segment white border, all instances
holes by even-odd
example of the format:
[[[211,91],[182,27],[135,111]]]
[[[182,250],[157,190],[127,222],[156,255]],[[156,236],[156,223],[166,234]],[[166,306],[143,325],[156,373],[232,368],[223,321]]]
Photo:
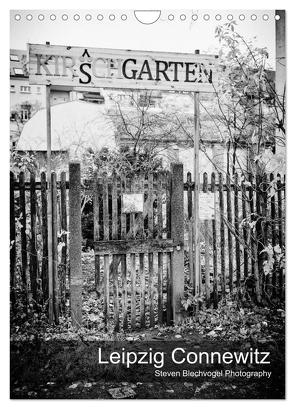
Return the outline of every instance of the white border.
[[[52,0],[46,4],[41,4],[40,0],[27,0],[26,2],[18,0],[9,2],[7,6],[1,5],[1,29],[2,57],[0,66],[2,83],[1,104],[1,127],[0,146],[1,197],[1,248],[1,319],[1,362],[2,366],[0,382],[1,390],[1,401],[9,407],[21,406],[31,408],[36,405],[62,407],[70,405],[72,408],[81,405],[94,408],[118,406],[122,407],[149,406],[166,406],[179,408],[181,404],[197,407],[211,407],[215,405],[219,408],[231,406],[256,406],[260,408],[265,405],[269,408],[277,405],[291,407],[292,401],[294,406],[294,369],[292,365],[294,361],[294,345],[295,345],[293,320],[294,302],[294,297],[292,293],[294,289],[295,264],[292,258],[293,245],[291,232],[295,232],[294,215],[292,207],[295,191],[293,180],[295,173],[295,161],[292,156],[295,151],[295,140],[294,123],[288,120],[288,175],[287,179],[288,189],[287,195],[288,199],[287,224],[288,228],[287,255],[287,278],[288,282],[287,293],[288,306],[287,310],[288,324],[288,358],[286,362],[288,371],[287,376],[287,401],[238,401],[220,400],[202,401],[194,400],[182,402],[178,400],[152,401],[95,401],[91,400],[83,401],[41,401],[37,400],[19,401],[9,401],[9,342],[8,300],[9,296],[9,258],[8,254],[9,210],[8,200],[9,185],[8,181],[9,159],[9,62],[8,54],[9,42],[9,9],[49,9],[81,8],[82,4],[84,9],[112,9],[152,9],[157,10],[166,8],[173,9],[195,8],[199,6],[208,9],[220,9],[220,5],[224,9],[242,9],[243,4],[249,9],[287,9],[287,45],[294,42],[295,35],[294,6],[288,1],[256,0],[249,0],[245,3],[237,3],[237,1],[212,1],[208,0],[203,4],[194,0],[182,0],[178,2],[171,0],[151,0],[143,2],[136,0],[127,0],[123,1],[115,0],[87,1],[66,0],[62,1]],[[294,110],[294,99],[292,95],[294,88],[294,75],[291,69],[288,78],[288,101],[287,112],[292,114]],[[294,52],[290,45],[287,49],[289,67],[294,67]]]

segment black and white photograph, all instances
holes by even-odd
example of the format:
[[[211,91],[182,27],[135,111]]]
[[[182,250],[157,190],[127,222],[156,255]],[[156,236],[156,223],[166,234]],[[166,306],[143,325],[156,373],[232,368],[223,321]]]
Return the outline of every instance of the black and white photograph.
[[[143,10],[125,9],[120,9],[10,9],[9,67],[10,71],[10,220],[10,303],[10,399],[92,399],[96,400],[147,399],[285,399],[285,321],[286,271],[285,264],[286,208],[286,11],[279,9],[179,9]]]

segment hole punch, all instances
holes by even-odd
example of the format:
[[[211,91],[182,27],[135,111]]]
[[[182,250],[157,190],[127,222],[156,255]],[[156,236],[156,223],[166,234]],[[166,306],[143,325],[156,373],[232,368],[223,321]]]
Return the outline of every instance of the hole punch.
[[[280,20],[280,15],[275,15],[275,20],[278,20],[276,21]]]
[[[208,21],[210,18],[209,14],[205,14],[203,17],[205,21]]]
[[[16,22],[17,21],[21,20],[21,16],[18,14],[16,14],[14,18],[15,18]]]
[[[219,21],[223,18],[222,17],[220,14],[217,14],[215,17],[216,20]]]
[[[52,21],[56,20],[56,15],[55,14],[51,14],[50,16],[50,20],[52,20]]]
[[[269,15],[268,14],[264,14],[262,17],[264,21],[267,21],[269,19]]]
[[[114,21],[115,19],[115,15],[114,14],[110,14],[109,16],[109,20]]]
[[[257,19],[257,15],[253,14],[251,16],[251,20],[254,21]]]
[[[230,21],[234,20],[233,19],[233,15],[232,14],[228,14],[230,15],[227,15],[227,19]]]
[[[33,19],[33,18],[32,14],[28,14],[26,17],[27,20],[30,21]]]
[[[244,14],[240,14],[242,15],[239,15],[239,19],[242,21],[246,20],[245,19],[245,15]]]
[[[45,17],[43,14],[39,14],[38,17],[39,20],[42,21],[46,18]]]
[[[192,20],[195,21],[198,19],[198,15],[197,14],[193,14],[192,16]]]
[[[89,21],[93,18],[92,17],[90,14],[86,14],[88,15],[85,15],[85,19],[88,21]]]
[[[126,14],[122,14],[121,16],[121,20],[126,21],[127,19],[127,15]]]
[[[181,22],[182,21],[186,20],[186,15],[185,14],[181,14],[180,17]]]
[[[103,20],[104,16],[101,14],[100,13],[97,17],[98,20],[101,21]]]
[[[80,15],[79,14],[75,14],[74,16],[74,20],[77,21],[80,19]]]
[[[174,19],[174,15],[173,14],[169,14],[168,16],[168,20],[173,21]]]
[[[152,24],[158,21],[161,15],[161,10],[134,10],[134,15],[135,17],[140,23],[148,25]]]
[[[63,22],[64,21],[68,20],[68,15],[67,14],[63,14],[62,17]]]

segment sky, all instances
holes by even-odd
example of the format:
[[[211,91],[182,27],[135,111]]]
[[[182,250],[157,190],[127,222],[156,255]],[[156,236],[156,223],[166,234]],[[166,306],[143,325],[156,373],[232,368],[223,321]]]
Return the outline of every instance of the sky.
[[[11,10],[10,39],[10,48],[25,49],[28,42],[43,44],[48,41],[53,45],[66,45],[88,47],[125,49],[156,51],[185,52],[192,53],[197,49],[202,53],[218,53],[218,41],[215,37],[215,26],[228,22],[227,16],[232,15],[233,19],[237,24],[236,30],[247,39],[252,39],[256,37],[256,45],[267,48],[270,56],[269,61],[270,66],[274,67],[275,59],[275,10],[187,10],[162,10],[159,18],[154,24],[143,24],[137,20],[133,10],[72,10]],[[65,22],[61,17],[65,14],[69,17]],[[44,16],[43,22],[37,18],[40,14]],[[222,20],[216,21],[216,15],[220,15]],[[85,15],[91,15],[91,20],[86,20]],[[103,17],[101,21],[96,18],[99,14]],[[253,14],[257,16],[256,20],[250,19]],[[239,15],[244,15],[245,19],[241,21]],[[27,20],[27,15],[32,15],[31,20]],[[268,20],[263,19],[263,15],[268,15]],[[15,19],[16,14],[20,16],[20,20]],[[55,20],[50,19],[51,14],[55,16]],[[197,19],[193,21],[194,15],[198,15]],[[74,20],[74,16],[78,16],[78,20]]]

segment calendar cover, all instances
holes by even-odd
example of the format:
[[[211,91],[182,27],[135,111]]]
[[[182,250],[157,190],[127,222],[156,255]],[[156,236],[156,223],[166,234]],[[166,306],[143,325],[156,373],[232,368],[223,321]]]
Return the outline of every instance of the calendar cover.
[[[10,398],[18,399],[285,399],[285,200],[286,78],[285,10],[130,10],[10,10],[10,371]]]

